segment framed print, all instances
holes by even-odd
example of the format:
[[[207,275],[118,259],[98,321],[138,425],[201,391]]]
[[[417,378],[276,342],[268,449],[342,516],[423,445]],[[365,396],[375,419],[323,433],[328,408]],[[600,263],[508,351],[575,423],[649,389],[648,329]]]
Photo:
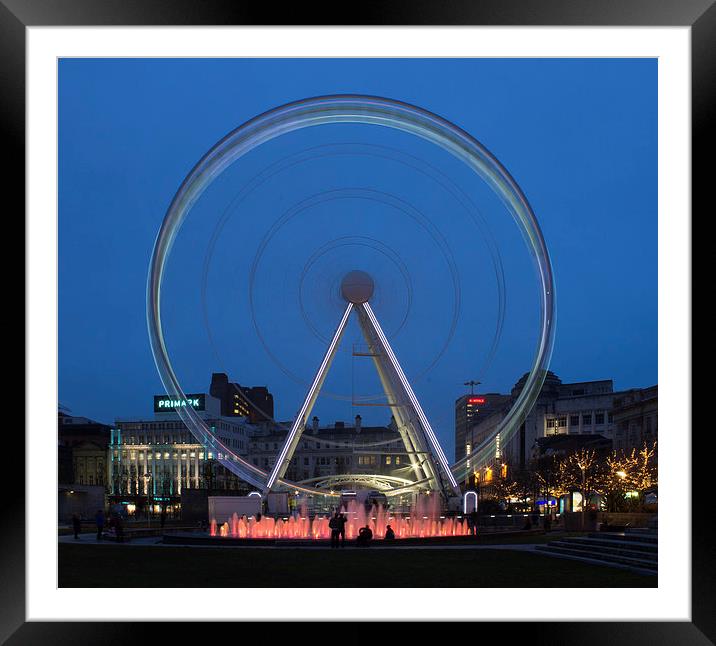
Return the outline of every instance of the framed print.
[[[584,643],[714,643],[713,557],[708,522],[706,451],[691,425],[691,204],[705,192],[707,165],[690,161],[710,144],[705,130],[712,112],[716,11],[710,1],[679,3],[628,2],[608,8],[588,3],[389,3],[346,24],[313,6],[284,24],[262,9],[227,3],[148,3],[140,8],[81,2],[46,3],[3,0],[0,11],[6,143],[16,148],[6,178],[26,213],[27,368],[24,496],[12,496],[4,532],[2,634],[9,644],[133,638],[139,622],[154,622],[168,636],[177,621],[476,621],[481,639],[509,635]]]

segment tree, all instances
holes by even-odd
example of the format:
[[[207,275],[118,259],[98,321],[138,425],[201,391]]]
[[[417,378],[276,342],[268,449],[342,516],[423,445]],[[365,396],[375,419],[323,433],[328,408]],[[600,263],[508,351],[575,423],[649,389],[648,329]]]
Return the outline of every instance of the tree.
[[[606,458],[605,467],[602,472],[602,477],[598,487],[600,491],[606,498],[607,510],[611,512],[618,512],[624,509],[626,497],[626,493],[629,489],[633,470],[633,463],[629,456],[626,455],[622,452],[614,451]]]
[[[585,524],[585,517],[590,498],[593,494],[598,492],[600,487],[601,473],[601,465],[599,461],[595,450],[582,447],[568,456],[565,462],[566,472],[566,482],[570,487],[579,490],[582,496],[582,524],[583,528]]]

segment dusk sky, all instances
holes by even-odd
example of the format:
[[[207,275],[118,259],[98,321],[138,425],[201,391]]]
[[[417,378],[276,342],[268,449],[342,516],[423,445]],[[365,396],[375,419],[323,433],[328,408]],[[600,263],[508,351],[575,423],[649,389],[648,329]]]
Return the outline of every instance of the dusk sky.
[[[59,62],[59,402],[75,413],[109,423],[120,417],[151,416],[152,396],[163,392],[149,347],[145,314],[146,276],[153,243],[169,203],[188,171],[215,142],[251,117],[283,103],[317,95],[343,93],[379,95],[418,105],[455,123],[481,141],[507,168],[531,202],[552,257],[557,295],[556,340],[550,368],[565,381],[612,379],[617,390],[657,383],[657,63],[655,59],[399,59],[299,60],[65,59]],[[425,142],[376,126],[321,126],[279,138],[244,157],[215,182],[195,206],[173,249],[163,294],[163,316],[170,353],[185,392],[207,391],[212,371],[223,371],[242,385],[267,385],[274,395],[277,420],[292,419],[344,307],[336,293],[340,277],[350,269],[366,269],[376,278],[375,310],[448,455],[453,455],[454,399],[465,392],[464,380],[479,379],[482,392],[506,392],[530,366],[536,341],[538,306],[535,274],[526,247],[505,208],[466,167]],[[361,414],[368,423],[387,423],[387,408],[354,406],[353,400],[379,392],[368,360],[351,356],[361,337],[352,325],[315,412],[324,424]],[[243,187],[270,167],[274,168],[249,195],[236,199]],[[500,325],[497,267],[504,274],[504,319]]]

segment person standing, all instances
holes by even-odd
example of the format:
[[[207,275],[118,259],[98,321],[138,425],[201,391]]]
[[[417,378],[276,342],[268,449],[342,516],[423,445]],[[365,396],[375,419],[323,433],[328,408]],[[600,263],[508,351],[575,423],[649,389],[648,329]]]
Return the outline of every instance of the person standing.
[[[384,540],[386,540],[390,541],[395,540],[395,535],[394,531],[391,526],[392,525],[387,525]]]
[[[339,513],[335,512],[334,516],[330,519],[329,523],[329,527],[331,530],[331,548],[337,548],[339,544],[340,528]]]
[[[96,524],[97,532],[96,540],[101,540],[102,538],[103,528],[105,519],[103,510],[99,509],[96,514],[95,519]]]
[[[346,533],[345,526],[347,522],[347,519],[341,511],[338,518],[338,528],[340,540],[341,547],[345,547],[345,543]]]
[[[81,528],[81,522],[79,516],[75,513],[72,517],[72,523],[74,534],[74,539],[80,539],[79,535]]]

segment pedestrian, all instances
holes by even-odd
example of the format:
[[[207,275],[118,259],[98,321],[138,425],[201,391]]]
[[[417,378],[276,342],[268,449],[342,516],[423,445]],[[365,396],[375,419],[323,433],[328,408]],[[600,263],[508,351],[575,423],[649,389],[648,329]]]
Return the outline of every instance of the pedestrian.
[[[359,534],[356,541],[356,545],[363,547],[368,547],[373,536],[372,529],[367,525],[359,530]]]
[[[72,517],[72,523],[74,534],[74,539],[80,539],[79,535],[81,528],[81,522],[79,516],[75,513]]]
[[[338,527],[341,547],[345,547],[345,541],[346,533],[345,526],[347,522],[346,516],[341,512],[338,519]]]
[[[392,525],[387,525],[384,540],[386,540],[390,541],[395,540],[395,535],[394,531],[391,526]]]
[[[474,510],[470,512],[468,517],[469,521],[468,526],[469,526],[471,535],[476,536],[477,534],[479,520],[479,516],[477,510]]]
[[[339,513],[335,512],[334,516],[330,519],[329,523],[329,527],[331,530],[331,548],[336,548],[339,546],[340,526]]]
[[[96,514],[95,519],[97,529],[97,533],[96,540],[101,540],[102,538],[103,528],[105,520],[104,513],[102,509],[98,509]]]

